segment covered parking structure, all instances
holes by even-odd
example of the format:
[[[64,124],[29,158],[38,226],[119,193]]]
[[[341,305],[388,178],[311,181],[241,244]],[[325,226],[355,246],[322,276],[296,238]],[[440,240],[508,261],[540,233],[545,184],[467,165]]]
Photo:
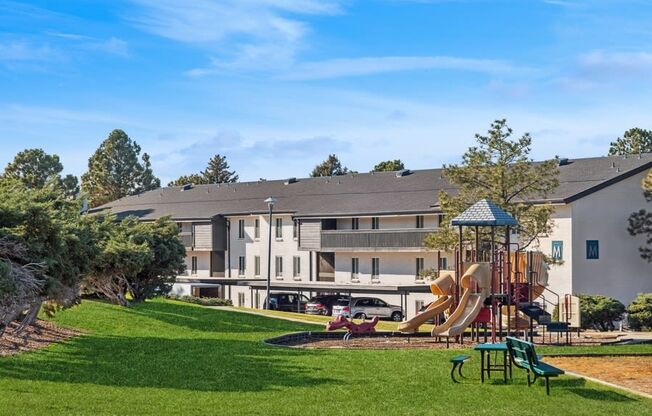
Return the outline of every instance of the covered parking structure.
[[[400,295],[401,303],[401,312],[404,318],[407,316],[408,295],[412,293],[431,293],[429,284],[393,285],[365,285],[337,284],[330,282],[313,282],[309,283],[295,282],[272,282],[270,286],[271,291],[295,292],[299,295],[303,295],[307,294],[309,298],[316,294],[337,294],[351,298],[354,294],[375,295]],[[244,285],[249,286],[251,294],[251,307],[254,307],[253,299],[258,297],[260,291],[266,291],[267,287],[266,282],[258,280],[254,281],[250,279],[245,281],[241,281],[240,285]]]

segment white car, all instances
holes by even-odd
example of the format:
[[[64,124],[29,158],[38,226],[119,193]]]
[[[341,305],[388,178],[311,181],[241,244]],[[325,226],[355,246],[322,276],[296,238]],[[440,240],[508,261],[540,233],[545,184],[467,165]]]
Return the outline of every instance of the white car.
[[[337,301],[332,308],[332,316],[337,316],[342,315],[348,318],[352,316],[357,319],[365,319],[369,317],[377,316],[380,318],[387,318],[400,323],[404,317],[400,306],[391,305],[379,298],[363,297],[358,298],[342,299]]]

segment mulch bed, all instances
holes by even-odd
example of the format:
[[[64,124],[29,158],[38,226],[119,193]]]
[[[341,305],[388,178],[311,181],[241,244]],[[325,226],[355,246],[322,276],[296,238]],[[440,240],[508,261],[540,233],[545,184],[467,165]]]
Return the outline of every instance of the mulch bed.
[[[335,349],[339,348],[360,349],[447,349],[445,338],[438,342],[436,338],[428,337],[397,337],[357,338],[354,336],[346,343],[341,339],[335,339],[315,340],[305,343],[294,345],[312,349]],[[452,338],[448,348],[452,349],[469,348],[476,344],[469,339],[465,339],[464,344],[456,343]]]
[[[614,384],[652,395],[652,357],[648,356],[631,357],[625,356],[619,357],[608,356],[604,357],[552,357],[544,359],[546,362],[563,369],[577,374],[602,380]]]
[[[10,325],[0,339],[0,356],[7,356],[43,348],[55,343],[61,342],[81,334],[81,332],[75,330],[59,327],[53,323],[48,321],[38,320],[35,325],[29,327],[19,336],[14,335],[15,330],[18,325],[14,323]]]

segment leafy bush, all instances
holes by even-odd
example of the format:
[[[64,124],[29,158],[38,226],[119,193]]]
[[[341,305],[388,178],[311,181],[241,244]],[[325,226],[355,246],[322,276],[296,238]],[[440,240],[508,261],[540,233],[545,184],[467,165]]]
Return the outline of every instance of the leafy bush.
[[[174,300],[206,306],[233,306],[232,301],[227,299],[206,297],[198,297],[186,295],[182,296],[170,294],[167,298]]]
[[[610,297],[599,295],[579,295],[580,300],[581,320],[582,329],[596,329],[602,331],[615,330],[614,322],[621,320],[626,308],[620,301]]]
[[[652,329],[652,293],[640,293],[632,303],[628,306],[628,321],[631,328],[635,330],[640,330],[644,328]]]

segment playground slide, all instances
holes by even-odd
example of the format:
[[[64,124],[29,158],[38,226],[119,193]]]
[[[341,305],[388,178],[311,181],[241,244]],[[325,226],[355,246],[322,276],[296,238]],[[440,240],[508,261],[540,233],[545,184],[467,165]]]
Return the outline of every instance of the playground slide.
[[[451,306],[453,300],[451,296],[442,296],[430,304],[426,310],[410,319],[398,325],[398,331],[406,333],[416,332],[420,326],[424,324],[428,320],[436,317]]]
[[[491,275],[488,265],[480,262],[469,267],[461,280],[461,285],[464,290],[458,306],[443,324],[432,329],[432,336],[457,336],[463,333],[466,328],[470,325],[480,312],[483,307],[485,299],[490,295]],[[476,283],[481,292],[477,293],[473,292],[473,283]]]
[[[433,295],[438,296],[438,299],[430,304],[426,310],[407,321],[401,323],[398,327],[398,331],[410,333],[417,331],[420,326],[430,319],[437,316],[451,306],[453,300],[452,296],[455,283],[454,277],[449,273],[445,273],[430,284],[430,289]]]

